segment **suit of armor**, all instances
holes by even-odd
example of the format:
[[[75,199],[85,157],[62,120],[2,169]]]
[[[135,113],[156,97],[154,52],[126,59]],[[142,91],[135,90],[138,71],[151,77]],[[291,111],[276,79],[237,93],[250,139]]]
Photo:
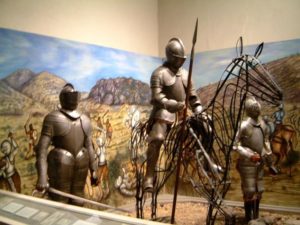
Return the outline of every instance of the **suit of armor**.
[[[236,149],[239,154],[239,160],[238,158],[237,168],[241,178],[241,186],[243,193],[245,208],[246,220],[248,221],[252,219],[258,218],[259,204],[264,188],[263,183],[264,165],[272,166],[272,161],[271,157],[272,153],[269,141],[269,129],[262,119],[259,117],[261,108],[260,104],[253,98],[249,98],[246,102],[245,108],[248,118],[242,122],[236,138],[237,145]]]
[[[184,51],[184,47],[180,39],[176,38],[172,38],[166,46],[166,53],[167,59],[165,63],[154,71],[151,77],[151,88],[152,96],[151,103],[153,106],[152,112],[150,118],[150,130],[148,138],[147,163],[146,174],[143,187],[144,191],[153,192],[153,179],[155,168],[159,155],[159,151],[162,144],[171,125],[175,122],[176,113],[180,120],[185,106],[185,101],[187,89],[188,75],[187,71],[181,68],[186,58]],[[191,84],[189,103],[194,113],[200,113],[202,109],[200,101],[193,86]]]
[[[54,188],[64,192],[73,194],[79,196],[83,196],[83,191],[88,171],[89,168],[93,177],[92,183],[96,182],[95,172],[97,167],[94,154],[91,137],[91,124],[89,119],[85,114],[80,114],[75,110],[77,106],[79,98],[78,92],[75,92],[73,87],[71,84],[67,84],[63,89],[60,95],[60,99],[62,107],[60,110],[53,111],[46,116],[44,120],[40,139],[36,149],[38,178],[37,185],[37,189],[40,190],[46,189],[49,185]],[[82,202],[72,201],[67,198],[51,193],[49,193],[49,197],[54,200],[78,205],[82,205]],[[51,144],[55,147],[48,152],[48,148]]]

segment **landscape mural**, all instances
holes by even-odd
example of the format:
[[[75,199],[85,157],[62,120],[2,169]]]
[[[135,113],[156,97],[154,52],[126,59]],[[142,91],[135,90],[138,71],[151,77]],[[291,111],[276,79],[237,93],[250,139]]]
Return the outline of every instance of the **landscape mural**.
[[[110,48],[0,28],[0,139],[1,145],[0,160],[0,184],[2,189],[10,190],[9,183],[5,182],[6,174],[7,158],[2,150],[12,138],[17,145],[11,153],[12,163],[20,175],[19,179],[13,180],[20,188],[20,192],[27,195],[31,195],[36,183],[35,155],[34,146],[38,141],[44,116],[59,106],[58,96],[61,89],[67,82],[71,83],[81,92],[80,111],[88,115],[92,119],[94,147],[106,152],[107,165],[99,168],[101,181],[97,187],[92,187],[88,181],[84,192],[87,198],[117,206],[123,205],[129,201],[134,201],[135,189],[135,183],[134,170],[130,162],[129,145],[132,127],[139,121],[146,121],[151,110],[150,101],[151,94],[149,84],[152,71],[162,63],[163,59]],[[285,115],[284,123],[289,125],[296,131],[292,141],[295,152],[299,152],[300,116],[300,39],[270,43],[266,43],[260,58],[283,90]],[[194,62],[193,79],[203,105],[207,104],[212,97],[225,68],[237,54],[235,47],[226,49],[197,53]],[[263,199],[264,203],[300,207],[300,164],[296,156],[292,160],[287,153],[280,158],[281,173],[275,177],[268,176],[266,172],[266,191]],[[233,165],[232,170],[232,184],[227,199],[242,201],[242,195],[240,189],[239,177]],[[180,194],[197,196],[183,178],[180,184]],[[272,119],[275,108],[269,108],[265,105],[262,113]],[[244,52],[254,53],[256,45],[244,47]],[[172,184],[164,190],[172,194]],[[96,144],[95,139],[101,137],[102,145]],[[188,69],[188,59],[184,66]],[[247,43],[247,37],[243,38]]]

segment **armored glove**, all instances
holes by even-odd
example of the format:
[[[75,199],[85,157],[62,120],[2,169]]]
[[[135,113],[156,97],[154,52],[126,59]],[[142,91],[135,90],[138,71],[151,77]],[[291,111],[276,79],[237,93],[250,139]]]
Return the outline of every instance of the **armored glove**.
[[[99,182],[99,179],[97,175],[96,171],[91,171],[91,185],[93,186],[97,186]]]
[[[39,177],[36,185],[36,189],[39,191],[43,191],[49,188],[49,184],[47,180]]]
[[[250,157],[250,160],[253,162],[260,162],[261,158],[259,154],[255,153]]]

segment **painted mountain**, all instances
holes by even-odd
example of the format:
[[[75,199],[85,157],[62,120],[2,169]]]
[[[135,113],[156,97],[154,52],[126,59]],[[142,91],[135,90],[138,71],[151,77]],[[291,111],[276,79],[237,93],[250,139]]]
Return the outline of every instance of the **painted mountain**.
[[[3,109],[1,113],[12,113],[18,111],[22,111],[23,106],[22,102],[32,101],[31,105],[35,103],[43,105],[50,111],[56,109],[59,103],[58,97],[62,87],[68,82],[56,75],[47,72],[35,73],[28,69],[20,69],[1,80],[0,87],[2,102],[12,109]],[[150,94],[151,94],[149,85],[140,81],[130,78],[113,78],[111,79],[104,79],[98,80],[94,87],[93,87],[89,93],[81,93],[81,98],[84,102],[88,102],[95,105],[120,105],[124,104],[145,105],[149,104],[150,100]],[[5,102],[11,102],[6,104]]]
[[[38,112],[46,112],[45,107],[40,104],[27,96],[19,92],[7,85],[7,83],[1,80],[0,83],[0,100],[1,104],[0,109],[0,115],[22,115],[24,111],[30,111],[32,107],[33,108]]]
[[[5,78],[3,80],[7,85],[18,91],[21,91],[24,85],[30,80],[37,75],[29,69],[20,69],[15,72],[9,75]]]
[[[151,94],[149,85],[140,81],[129,78],[116,78],[112,79],[104,79],[98,80],[95,86],[91,90],[88,99],[94,100],[94,103],[102,104],[107,105],[120,105],[124,104],[145,105],[149,104],[150,100],[150,96]]]
[[[39,103],[45,106],[48,110],[52,110],[56,108],[59,102],[58,99],[58,95],[61,89],[66,83],[66,81],[59,77],[55,75],[51,74],[47,72],[43,72],[36,74],[30,70],[26,69],[21,69],[5,77],[2,81],[8,88],[12,88],[15,91],[29,98],[34,102]]]
[[[42,72],[38,74],[24,85],[21,91],[24,94],[36,101],[39,102],[44,105],[49,109],[52,110],[56,109],[59,103],[58,97],[60,92],[62,88],[67,82],[63,79],[53,74],[46,72]]]

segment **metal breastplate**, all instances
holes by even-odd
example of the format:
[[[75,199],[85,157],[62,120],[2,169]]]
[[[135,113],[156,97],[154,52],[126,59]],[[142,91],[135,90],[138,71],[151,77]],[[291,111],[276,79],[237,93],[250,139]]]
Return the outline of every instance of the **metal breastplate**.
[[[84,132],[82,128],[80,119],[71,120],[71,119],[66,118],[65,122],[63,123],[68,123],[68,127],[70,127],[70,128],[66,134],[57,136],[54,133],[53,140],[53,144],[56,148],[60,148],[64,149],[68,151],[75,157],[76,157],[79,151],[83,148],[84,144],[84,136],[85,138]]]
[[[186,96],[184,84],[183,85],[181,74],[174,75],[169,73],[165,73],[163,77],[163,81],[164,85],[163,88],[163,92],[166,96],[167,99],[174,99],[174,100],[183,102],[184,101]]]
[[[261,154],[264,146],[264,137],[262,129],[260,126],[261,125],[255,125],[249,124],[246,129],[246,135],[242,137],[241,141],[241,145],[247,147],[256,152],[259,154]]]

